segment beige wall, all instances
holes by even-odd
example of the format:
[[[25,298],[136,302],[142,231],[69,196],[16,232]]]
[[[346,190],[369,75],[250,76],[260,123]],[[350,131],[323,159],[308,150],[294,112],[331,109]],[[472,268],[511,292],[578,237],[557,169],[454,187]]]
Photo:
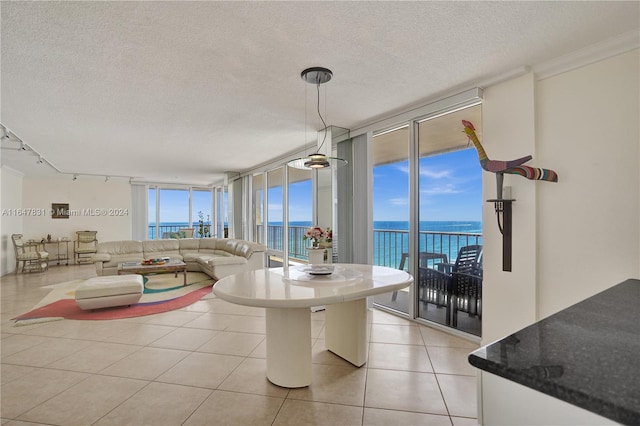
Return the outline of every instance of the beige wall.
[[[68,203],[70,210],[78,214],[66,219],[53,219],[50,214],[43,216],[29,216],[23,218],[23,226],[25,238],[39,239],[51,234],[54,239],[61,237],[67,237],[72,240],[76,240],[76,231],[83,230],[97,230],[98,241],[105,241],[125,239],[131,239],[131,191],[129,183],[122,183],[112,180],[106,182],[102,179],[93,179],[85,178],[74,181],[67,179],[57,179],[43,180],[24,177],[23,184],[22,206],[26,208],[43,209],[50,209],[52,203]],[[72,256],[72,243],[69,248]]]
[[[531,74],[487,88],[483,105],[483,142],[490,158],[506,160],[529,154],[534,157],[530,164],[555,169],[559,175],[559,183],[535,182],[516,176],[505,177],[505,185],[513,186],[512,195],[516,200],[513,211],[513,273],[501,272],[501,242],[491,205],[486,204],[483,215],[485,254],[485,273],[483,289],[483,343],[488,343],[630,277],[640,278],[640,179],[639,86],[639,54],[636,50],[539,81]],[[495,178],[485,173],[484,199],[495,197]]]
[[[557,164],[561,179],[557,190],[545,185],[540,185],[538,195],[540,221],[538,230],[540,243],[538,262],[538,317],[545,317],[565,307],[629,278],[640,278],[639,223],[640,142],[639,121],[639,53],[635,51],[541,81],[536,86],[538,156],[540,162]]]
[[[512,205],[512,272],[502,272],[502,236],[498,228],[493,203],[483,203],[483,243],[484,247],[483,264],[483,341],[490,341],[535,322],[536,276],[536,221],[537,213],[535,192],[537,185],[554,185],[549,183],[534,183],[516,175],[504,175],[504,186],[511,186],[511,197],[517,200]],[[490,159],[509,160],[530,154],[534,155],[533,164],[540,164],[535,157],[535,138],[534,113],[535,108],[534,89],[534,75],[530,73],[523,76],[486,89],[484,93],[483,112],[483,143]],[[495,199],[497,190],[495,174],[483,171],[483,200]]]
[[[21,173],[7,167],[3,167],[0,171],[1,179],[1,197],[2,209],[1,226],[0,269],[0,276],[15,271],[15,255],[11,235],[15,233],[23,233],[23,217],[17,214],[16,209],[21,209],[23,205],[22,200],[22,188],[23,176]]]

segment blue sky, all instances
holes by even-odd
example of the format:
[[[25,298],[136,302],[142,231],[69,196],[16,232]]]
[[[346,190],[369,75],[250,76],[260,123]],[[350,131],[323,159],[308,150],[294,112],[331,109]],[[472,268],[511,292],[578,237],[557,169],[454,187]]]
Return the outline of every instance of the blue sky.
[[[189,198],[188,191],[182,190],[160,189],[160,222],[188,222],[189,202]],[[204,212],[204,218],[206,221],[207,215],[211,215],[211,207],[212,199],[211,191],[204,191],[192,190],[193,200],[192,199],[193,214],[193,221],[198,222],[198,211]],[[155,222],[155,191],[149,191],[149,217],[148,219],[150,223]]]
[[[482,221],[482,172],[475,149],[469,148],[463,150],[422,158],[420,162],[420,182],[419,186],[420,200],[420,221]],[[408,171],[408,162],[404,161],[374,168],[374,221],[405,221],[409,220]]]
[[[420,221],[482,221],[482,173],[475,148],[466,149],[420,159]],[[407,221],[409,217],[408,204],[408,163],[404,161],[374,168],[374,196],[373,200],[375,221]],[[181,190],[169,190],[161,189],[161,222],[188,222],[188,192]],[[311,180],[290,184],[289,193],[290,200],[289,221],[311,221],[312,202],[311,197]],[[272,222],[279,221],[282,216],[282,188],[272,188],[269,193],[269,213]],[[193,215],[196,222],[198,210],[210,214],[211,197],[208,191],[193,191]],[[150,192],[149,207],[149,222],[155,222],[155,199]]]

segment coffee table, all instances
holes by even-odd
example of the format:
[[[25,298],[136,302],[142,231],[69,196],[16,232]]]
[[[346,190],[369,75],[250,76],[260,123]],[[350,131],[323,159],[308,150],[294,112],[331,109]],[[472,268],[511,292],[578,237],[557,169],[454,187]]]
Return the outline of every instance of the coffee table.
[[[184,276],[184,285],[187,286],[187,265],[182,261],[176,260],[172,260],[160,265],[154,264],[145,265],[139,262],[125,262],[118,265],[118,275],[127,274],[139,274],[141,275],[155,273],[175,273],[175,277],[177,277],[179,272],[183,272]]]

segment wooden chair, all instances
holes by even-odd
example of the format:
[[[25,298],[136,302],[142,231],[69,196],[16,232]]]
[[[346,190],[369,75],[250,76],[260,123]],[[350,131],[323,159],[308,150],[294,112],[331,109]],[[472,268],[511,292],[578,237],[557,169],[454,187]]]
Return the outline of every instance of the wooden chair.
[[[84,260],[90,260],[91,256],[97,252],[97,245],[98,241],[96,235],[98,231],[76,231],[77,239],[75,243],[74,250],[74,254],[76,263],[80,263]]]
[[[23,242],[23,234],[12,234],[11,238],[14,246],[16,262],[16,273],[18,273],[20,264],[22,261],[22,272],[43,272],[48,270],[48,265],[49,255],[46,251],[43,243],[37,243]]]

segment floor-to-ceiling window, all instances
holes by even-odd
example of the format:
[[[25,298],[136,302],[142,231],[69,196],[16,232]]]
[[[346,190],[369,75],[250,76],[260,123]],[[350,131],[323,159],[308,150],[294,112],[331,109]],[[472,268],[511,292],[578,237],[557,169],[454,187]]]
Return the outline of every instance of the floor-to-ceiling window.
[[[413,294],[408,289],[374,297],[374,303],[379,306],[480,336],[481,313],[482,261],[482,176],[477,154],[474,148],[469,146],[461,123],[463,119],[477,123],[476,127],[481,135],[481,106],[477,105],[464,109],[414,120],[401,127],[375,133],[372,142],[373,174],[373,264],[408,270],[415,278]],[[459,260],[470,256],[474,266],[461,268]]]
[[[265,240],[264,217],[265,200],[264,185],[264,173],[254,174],[252,178],[252,209],[253,214],[252,221],[254,229],[253,234],[253,240],[263,245]]]
[[[313,190],[312,187],[312,171],[293,168],[288,168],[288,243],[289,259],[292,261],[307,259],[307,253],[306,249],[309,243],[303,239],[304,233],[307,228],[312,225]]]
[[[227,191],[225,186],[221,187],[215,188],[216,224],[215,223],[216,232],[214,237],[221,238],[228,238],[228,226],[227,228],[228,220],[227,197]]]
[[[408,270],[409,240],[409,127],[404,126],[374,135],[372,148],[373,154],[373,219],[374,223],[373,250],[373,264]],[[376,303],[391,309],[408,314],[410,301],[409,292],[405,290],[378,296],[374,299]]]
[[[148,239],[172,238],[182,229],[189,228],[194,228],[194,238],[212,236],[212,223],[213,217],[212,213],[213,197],[212,189],[204,188],[164,188],[160,186],[149,186],[148,193]]]
[[[191,210],[192,214],[191,225],[194,229],[194,237],[199,238],[212,237],[212,223],[213,213],[212,209],[213,205],[213,194],[211,189],[196,189],[192,189]]]
[[[281,264],[284,255],[283,250],[283,205],[284,201],[283,194],[283,169],[281,167],[267,172],[267,182],[268,186],[267,195],[267,244],[268,264],[269,266]]]
[[[150,240],[156,239],[157,231],[157,225],[156,221],[157,217],[156,212],[156,203],[157,191],[155,187],[150,187],[148,191],[148,234],[147,238]]]
[[[418,204],[419,222],[418,244],[419,256],[416,293],[418,317],[476,335],[481,334],[481,319],[482,191],[482,171],[475,148],[469,146],[467,138],[462,131],[462,119],[474,122],[477,131],[481,136],[481,105],[468,108],[422,121],[418,124],[419,174],[418,182],[419,198]],[[461,267],[462,259],[476,265]]]

